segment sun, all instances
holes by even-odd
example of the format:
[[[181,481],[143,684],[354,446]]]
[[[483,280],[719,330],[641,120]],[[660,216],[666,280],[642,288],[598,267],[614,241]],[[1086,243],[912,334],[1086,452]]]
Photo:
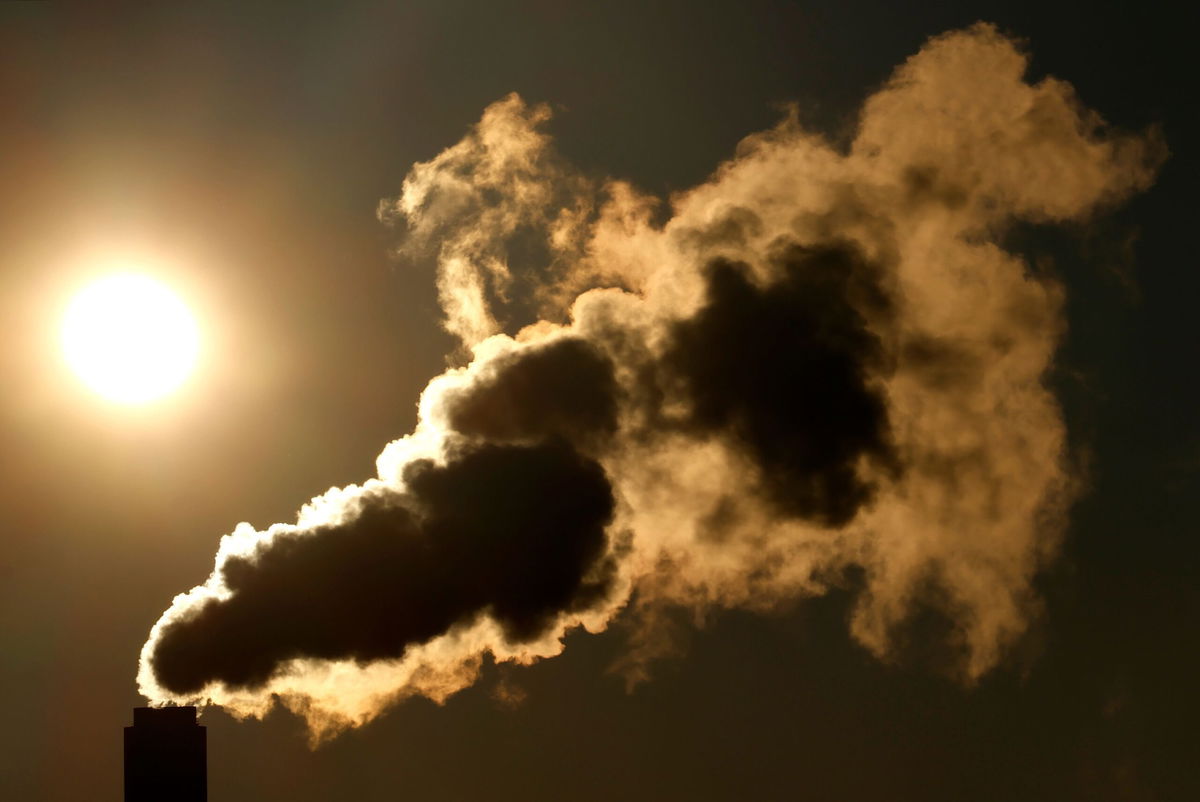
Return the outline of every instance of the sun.
[[[193,316],[185,304],[171,289],[149,276],[132,273],[119,273],[97,279],[80,289],[69,304],[62,323],[61,338],[65,359],[75,374],[92,390],[111,401],[127,404],[140,404],[164,397],[180,387],[192,372],[199,352],[199,335]]]

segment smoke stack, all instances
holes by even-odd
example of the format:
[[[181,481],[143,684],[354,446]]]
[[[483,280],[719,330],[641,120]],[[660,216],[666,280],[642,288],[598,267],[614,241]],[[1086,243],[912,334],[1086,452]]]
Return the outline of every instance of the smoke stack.
[[[193,705],[161,708],[141,707],[134,709],[134,725],[124,729],[124,768],[125,802],[207,802],[206,763],[206,727],[197,724],[197,710]]]

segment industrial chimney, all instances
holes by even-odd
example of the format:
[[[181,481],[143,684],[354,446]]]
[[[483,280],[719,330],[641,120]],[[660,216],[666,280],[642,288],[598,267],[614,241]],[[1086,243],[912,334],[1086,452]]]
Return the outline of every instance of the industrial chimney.
[[[134,709],[134,725],[124,729],[124,770],[125,802],[207,802],[206,728],[197,724],[197,709],[192,706],[159,708],[141,707]]]

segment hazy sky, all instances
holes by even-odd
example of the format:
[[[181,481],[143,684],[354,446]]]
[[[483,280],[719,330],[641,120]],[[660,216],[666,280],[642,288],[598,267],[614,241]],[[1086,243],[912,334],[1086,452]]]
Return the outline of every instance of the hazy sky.
[[[313,495],[373,476],[382,446],[414,429],[418,396],[459,344],[443,327],[433,258],[394,252],[403,232],[376,219],[380,200],[398,198],[410,169],[460,142],[489,106],[513,92],[554,112],[542,129],[579,182],[617,178],[663,198],[705,182],[745,136],[773,127],[795,101],[801,123],[844,149],[855,137],[861,103],[932,36],[984,20],[1026,43],[1033,82],[1051,74],[1073,85],[1081,103],[1126,133],[1157,125],[1171,154],[1145,192],[1054,229],[1024,224],[1005,230],[1000,244],[1064,290],[1063,337],[1044,380],[1063,406],[1040,436],[1066,435],[1065,471],[1082,480],[1061,547],[1033,576],[1041,603],[971,688],[942,674],[945,619],[926,609],[883,654],[854,619],[861,577],[761,614],[734,600],[696,622],[689,611],[664,607],[674,647],[630,693],[621,672],[642,630],[619,612],[606,634],[568,633],[564,654],[526,667],[484,664],[479,680],[439,706],[417,697],[310,752],[303,720],[278,709],[263,721],[237,722],[216,708],[207,712],[210,800],[496,799],[1183,800],[1200,796],[1197,674],[1200,670],[1200,549],[1191,501],[1200,494],[1195,261],[1187,242],[1196,220],[1195,83],[1187,79],[1196,19],[1145,4],[1121,12],[1092,4],[931,3],[904,10],[887,3],[424,3],[96,9],[37,3],[0,4],[0,304],[9,333],[1,346],[0,457],[4,480],[0,561],[0,790],[11,799],[121,799],[121,727],[131,722],[139,648],[173,596],[206,580],[219,538],[243,520],[260,529],[286,521]],[[66,373],[54,338],[69,292],[112,256],[151,263],[193,306],[208,339],[201,369],[180,396],[135,412],[97,402]],[[1070,176],[1006,194],[1049,209]],[[681,345],[665,361],[695,393],[699,381]],[[706,344],[702,317],[673,331],[677,343]],[[849,456],[875,459],[884,486],[889,449],[864,445]],[[883,126],[873,141],[900,149],[908,132]],[[846,509],[817,501],[804,511],[829,523]],[[766,467],[793,468],[765,443],[755,452]]]

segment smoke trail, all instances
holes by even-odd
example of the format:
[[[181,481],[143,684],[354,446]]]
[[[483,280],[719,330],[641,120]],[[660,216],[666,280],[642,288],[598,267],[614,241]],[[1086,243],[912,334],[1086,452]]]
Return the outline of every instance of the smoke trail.
[[[1055,553],[1071,492],[1060,409],[1043,381],[1064,328],[1062,287],[1001,247],[1006,225],[1080,220],[1148,185],[1166,151],[1154,135],[1109,132],[1062,81],[1023,82],[1026,57],[988,25],[934,38],[865,103],[854,143],[840,151],[789,116],[773,129],[747,138],[707,182],[673,199],[666,223],[655,223],[656,201],[621,182],[598,183],[570,170],[541,130],[549,111],[512,95],[492,105],[463,141],[413,170],[380,216],[403,229],[402,253],[434,256],[447,329],[459,337],[471,362],[433,379],[421,397],[418,428],[382,451],[375,480],[327,493],[303,507],[296,523],[257,532],[244,523],[222,540],[209,581],[178,597],[155,625],[141,655],[139,687],[152,702],[208,700],[242,714],[261,714],[277,699],[306,716],[316,738],[368,721],[388,705],[415,693],[439,700],[474,681],[484,656],[523,663],[557,654],[568,629],[602,630],[619,613],[640,624],[624,668],[634,680],[671,645],[662,612],[675,606],[770,608],[785,600],[820,594],[851,571],[862,577],[850,626],[853,638],[885,660],[917,609],[933,607],[950,621],[951,671],[969,682],[996,664],[1037,608],[1031,577]],[[545,262],[514,273],[505,254],[520,239],[541,241]],[[531,297],[540,317],[519,326]]]

